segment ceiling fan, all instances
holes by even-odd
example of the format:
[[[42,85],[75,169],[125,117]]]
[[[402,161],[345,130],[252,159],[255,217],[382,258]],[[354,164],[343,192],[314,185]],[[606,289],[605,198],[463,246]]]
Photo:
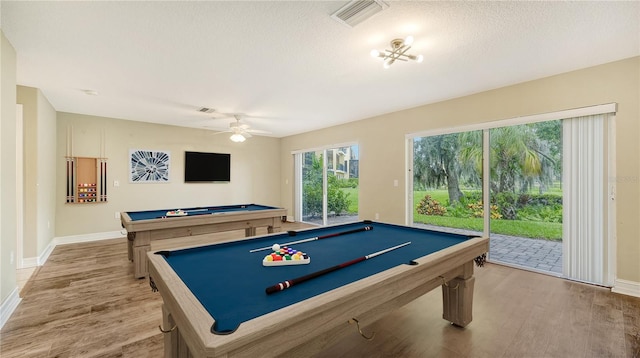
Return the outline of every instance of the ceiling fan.
[[[258,134],[269,134],[270,132],[262,130],[252,129],[250,125],[242,121],[241,120],[242,114],[230,114],[229,117],[233,117],[235,120],[230,123],[228,129],[217,128],[223,133],[232,133],[230,139],[235,142],[244,142],[248,138],[252,137],[251,133]]]

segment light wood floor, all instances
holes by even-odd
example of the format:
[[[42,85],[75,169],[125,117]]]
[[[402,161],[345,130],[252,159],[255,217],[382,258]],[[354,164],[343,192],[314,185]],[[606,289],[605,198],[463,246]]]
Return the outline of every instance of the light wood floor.
[[[552,277],[496,265],[489,264],[476,270],[476,279],[473,322],[464,329],[456,328],[442,319],[442,300],[440,290],[435,290],[364,329],[365,333],[376,332],[374,341],[365,341],[355,331],[317,357],[597,357],[640,357],[640,299],[611,293],[607,289],[575,283]],[[162,334],[157,330],[161,320],[161,299],[159,293],[152,293],[146,280],[132,278],[132,264],[127,261],[126,238],[89,243],[58,246],[50,256],[46,264],[36,271],[22,290],[23,300],[0,333],[0,358],[22,357],[162,357]],[[217,238],[242,238],[243,231],[217,234]],[[297,224],[287,224],[285,230],[298,228]]]

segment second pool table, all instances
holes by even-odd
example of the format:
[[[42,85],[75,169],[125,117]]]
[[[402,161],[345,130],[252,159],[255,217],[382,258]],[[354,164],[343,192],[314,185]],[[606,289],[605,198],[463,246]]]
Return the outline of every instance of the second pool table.
[[[128,256],[134,265],[134,278],[144,278],[148,273],[148,264],[146,255],[150,248],[151,240],[157,240],[200,235],[218,232],[244,229],[247,237],[256,235],[256,227],[266,227],[269,233],[279,232],[283,218],[287,216],[286,209],[258,204],[243,204],[239,205],[231,205],[174,209],[151,210],[147,211],[121,212],[121,225],[127,230],[128,244]],[[177,214],[174,216],[168,216],[169,211]]]
[[[152,288],[159,290],[163,300],[163,329],[165,333],[165,357],[229,357],[310,356],[356,328],[356,321],[365,325],[442,285],[444,319],[463,327],[471,322],[474,280],[474,260],[488,251],[488,239],[440,232],[404,226],[365,221],[264,236],[204,246],[149,253],[150,271],[149,277]],[[324,237],[365,227],[370,229],[292,245],[295,249],[306,252],[310,258],[310,264],[266,268],[261,261],[269,251],[249,252],[253,249],[315,237]],[[271,294],[264,289],[278,283],[305,275],[406,242],[411,244]]]

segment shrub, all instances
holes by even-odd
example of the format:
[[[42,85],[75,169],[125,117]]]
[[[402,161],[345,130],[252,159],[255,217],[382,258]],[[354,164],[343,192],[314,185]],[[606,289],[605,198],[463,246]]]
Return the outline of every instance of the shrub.
[[[446,207],[442,206],[437,200],[433,199],[430,195],[426,195],[420,202],[417,206],[416,210],[419,214],[441,216],[445,215],[447,211]]]
[[[470,209],[472,217],[476,218],[480,218],[484,217],[483,203],[480,201],[466,205]],[[492,204],[490,207],[490,213],[491,211],[490,218],[493,219],[501,219],[502,217],[498,209],[498,205]]]
[[[541,206],[543,205],[529,206],[521,209],[518,213],[518,215],[521,220],[532,221],[538,221],[558,223],[562,223],[562,205],[554,204],[556,205]]]
[[[446,212],[447,216],[451,217],[460,218],[467,218],[471,217],[471,212],[469,208],[465,205],[460,202],[458,202],[449,207],[448,207]]]
[[[345,187],[353,188],[357,188],[359,184],[359,179],[357,178],[350,178],[346,180],[346,181]]]
[[[349,194],[342,191],[337,186],[333,186],[329,185],[327,195],[327,208],[329,212],[334,212],[338,216],[347,211],[349,206],[351,202],[348,198]]]
[[[518,195],[514,193],[510,192],[502,192],[494,195],[492,201],[500,208],[499,212],[504,219],[511,220],[517,220],[518,199]]]

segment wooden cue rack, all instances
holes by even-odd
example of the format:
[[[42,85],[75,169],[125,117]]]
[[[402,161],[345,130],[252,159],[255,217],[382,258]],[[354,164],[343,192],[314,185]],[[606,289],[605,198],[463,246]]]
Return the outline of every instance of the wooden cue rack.
[[[102,203],[107,202],[107,163],[106,158],[76,157],[66,157],[66,202],[83,204],[88,203]]]

